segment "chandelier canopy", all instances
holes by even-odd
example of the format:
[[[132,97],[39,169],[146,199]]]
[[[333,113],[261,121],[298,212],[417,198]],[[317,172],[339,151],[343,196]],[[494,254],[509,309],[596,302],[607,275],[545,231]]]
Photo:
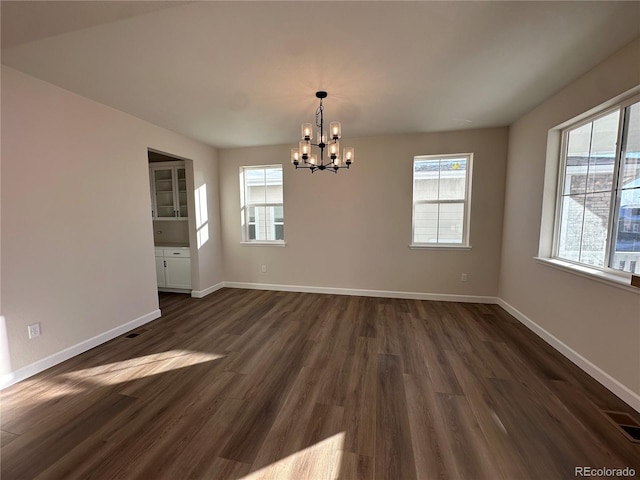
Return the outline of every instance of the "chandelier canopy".
[[[320,103],[315,115],[315,124],[318,129],[317,136],[317,143],[312,143],[313,133],[312,123],[303,123],[301,128],[302,132],[299,148],[292,148],[291,153],[291,163],[297,168],[308,168],[312,173],[318,170],[326,170],[336,173],[340,169],[350,167],[354,160],[354,147],[345,147],[341,157],[340,152],[341,122],[331,122],[329,128],[329,137],[324,129],[323,100],[328,94],[324,91],[317,91],[316,96]],[[319,149],[319,159],[317,153],[312,153],[312,147]],[[327,158],[325,164],[324,152],[327,148]]]

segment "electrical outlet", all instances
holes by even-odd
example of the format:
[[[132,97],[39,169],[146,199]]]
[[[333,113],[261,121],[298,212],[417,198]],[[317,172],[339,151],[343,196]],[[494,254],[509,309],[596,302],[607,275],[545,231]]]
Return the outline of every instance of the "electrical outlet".
[[[267,266],[265,265],[261,265],[261,271],[262,273],[266,273],[267,271]]]
[[[462,273],[461,276],[461,280],[462,282],[466,282],[468,279],[468,274],[466,273]]]
[[[41,335],[41,332],[40,323],[34,323],[36,324],[29,325],[28,328],[28,339],[32,339]]]

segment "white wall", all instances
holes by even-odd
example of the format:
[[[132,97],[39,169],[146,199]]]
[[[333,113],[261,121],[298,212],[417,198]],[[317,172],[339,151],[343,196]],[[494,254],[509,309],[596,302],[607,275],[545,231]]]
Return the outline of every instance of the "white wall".
[[[640,396],[640,295],[540,264],[533,259],[538,253],[541,224],[548,133],[550,129],[607,101],[640,84],[640,38],[562,90],[510,126],[503,241],[499,297],[592,364],[591,374],[598,368],[624,388]],[[554,185],[547,182],[548,193],[553,196],[555,191]],[[549,222],[545,220],[543,232],[549,233]],[[553,170],[546,173],[553,177]]]
[[[195,188],[207,184],[208,240],[195,254],[194,289],[205,289],[222,281],[217,188],[217,161],[214,149],[31,77],[2,65],[1,124],[2,147],[2,313],[6,320],[12,370],[24,369],[66,349],[85,344],[90,339],[135,320],[152,318],[158,307],[155,274],[147,156],[148,147],[193,160]],[[42,337],[27,340],[27,324],[41,322]]]
[[[397,135],[341,140],[342,145],[356,148],[356,161],[350,170],[342,170],[337,174],[295,169],[289,162],[291,145],[220,150],[220,184],[225,280],[231,282],[339,288],[472,296],[497,296],[507,142],[507,128],[497,128],[442,133]],[[471,216],[471,251],[411,249],[412,169],[414,155],[460,153],[474,152]],[[240,166],[283,164],[284,188],[284,225],[286,247],[241,246],[239,171]],[[459,278],[463,272],[469,274],[469,281],[463,284]],[[262,264],[267,265],[267,273],[261,273]]]

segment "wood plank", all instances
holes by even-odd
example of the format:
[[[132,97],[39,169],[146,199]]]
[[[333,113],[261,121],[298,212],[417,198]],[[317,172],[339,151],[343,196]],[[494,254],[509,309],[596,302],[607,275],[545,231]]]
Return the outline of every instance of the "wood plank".
[[[370,457],[375,457],[376,419],[377,371],[378,367],[377,354],[378,349],[377,340],[366,337],[360,337],[356,347],[356,353],[347,388],[346,401],[344,407],[345,450],[354,453]]]
[[[450,447],[446,442],[446,431],[447,427],[439,410],[436,399],[437,395],[428,377],[420,375],[404,375],[404,382],[406,394],[408,414],[413,451],[416,467],[417,478],[423,479],[450,478],[457,478],[457,473],[454,456]]]
[[[496,405],[488,390],[486,383],[488,377],[484,378],[476,373],[462,357],[459,353],[450,351],[446,353],[461,384],[470,409],[474,416],[483,435],[491,449],[490,457],[494,459],[496,475],[506,479],[527,478],[528,474],[519,456],[511,446],[511,440],[508,433],[496,411]]]
[[[340,471],[336,479],[341,480],[373,480],[373,462],[371,457],[360,455],[346,451],[342,452]]]
[[[290,390],[269,431],[261,448],[252,464],[253,469],[260,469],[283,458],[294,454],[298,451],[311,446],[305,442],[304,433],[312,420],[321,386],[319,374],[315,369],[302,368]]]
[[[462,390],[459,383],[446,355],[446,351],[443,346],[439,341],[431,326],[429,321],[421,319],[412,319],[412,328],[416,342],[419,344],[422,354],[423,359],[426,364],[426,369],[436,391],[442,393],[461,394]],[[418,368],[414,368],[418,374]]]
[[[395,478],[408,480],[417,478],[409,426],[409,421],[402,374],[401,360],[397,356],[385,354],[378,354],[378,361],[376,412],[376,437],[374,471],[375,478]]]
[[[253,383],[252,387],[246,392],[246,408],[240,410],[234,421],[235,427],[220,455],[222,457],[244,463],[252,464],[276,418],[280,409],[302,366],[304,358],[308,350],[306,343],[301,341],[292,341],[287,349],[278,352],[277,358],[271,362],[269,375],[265,375],[266,372],[259,372],[263,381]],[[247,376],[244,380],[250,379],[254,376]]]
[[[525,470],[531,478],[568,478],[574,475],[574,466],[579,465],[590,465],[589,460],[581,457],[575,450],[567,449],[566,439],[558,436],[563,431],[557,427],[555,419],[548,414],[542,406],[536,402],[531,402],[531,398],[525,388],[515,382],[492,379],[488,379],[487,387],[495,408],[495,412],[508,433],[511,441],[511,446],[516,450],[524,465]]]
[[[95,429],[106,423],[118,412],[137,401],[133,398],[114,393],[106,396],[87,409],[78,413],[76,420],[62,425],[57,430],[49,432],[47,436],[39,436],[23,435],[2,448],[2,478],[34,478],[41,472],[53,464],[68,451],[90,438]],[[32,453],[38,451],[38,456]]]
[[[3,430],[0,430],[0,445],[5,446],[9,444],[12,441],[19,437],[19,435]]]
[[[174,480],[178,478],[203,479],[228,480],[233,480],[243,478],[250,473],[250,465],[237,462],[228,459],[216,457],[206,469],[194,475],[193,473],[186,477],[177,476],[172,472],[166,472],[160,476],[154,478],[170,480]],[[142,479],[152,477],[139,477]]]
[[[495,462],[491,449],[481,432],[476,419],[473,415],[465,396],[436,393],[436,400],[437,410],[442,417],[446,426],[443,443],[450,449],[455,460],[456,478],[491,479],[506,478],[501,475],[500,468]]]
[[[171,413],[167,413],[163,422],[135,435],[136,440],[131,448],[136,449],[135,445],[143,445],[145,454],[132,466],[128,468],[126,474],[131,477],[142,478],[168,478],[169,474],[176,478],[184,477],[191,467],[191,453],[188,449],[192,441],[202,430],[210,418],[215,417],[226,400],[225,392],[238,380],[238,376],[227,372],[223,372],[208,383],[191,392],[180,401],[175,401]]]

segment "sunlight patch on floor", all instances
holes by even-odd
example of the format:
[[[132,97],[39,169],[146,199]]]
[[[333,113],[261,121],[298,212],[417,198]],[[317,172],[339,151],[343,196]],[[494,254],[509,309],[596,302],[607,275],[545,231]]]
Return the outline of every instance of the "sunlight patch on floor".
[[[170,350],[96,366],[44,378],[27,379],[21,383],[21,388],[14,391],[3,392],[2,401],[2,411],[14,409],[14,415],[19,409],[26,409],[49,402],[57,401],[61,398],[85,394],[101,387],[115,385],[160,374],[167,372],[208,362],[225,357],[227,355],[215,354],[185,350]],[[10,420],[5,414],[3,422]]]
[[[77,394],[86,391],[83,386],[75,384],[67,384],[66,380],[59,377],[42,379],[24,380],[20,383],[21,389],[11,390],[3,392],[2,403],[3,409],[8,408],[18,408],[13,402],[19,399],[19,406],[23,408],[36,404],[55,400],[58,398]]]
[[[334,480],[339,477],[345,433],[341,432],[311,446],[273,463],[242,478],[241,480],[296,480],[303,479],[326,480]]]
[[[113,385],[158,374],[207,362],[225,357],[225,355],[214,354],[184,350],[171,350],[138,357],[121,361],[75,371],[59,376],[67,380],[92,383],[102,386]]]

